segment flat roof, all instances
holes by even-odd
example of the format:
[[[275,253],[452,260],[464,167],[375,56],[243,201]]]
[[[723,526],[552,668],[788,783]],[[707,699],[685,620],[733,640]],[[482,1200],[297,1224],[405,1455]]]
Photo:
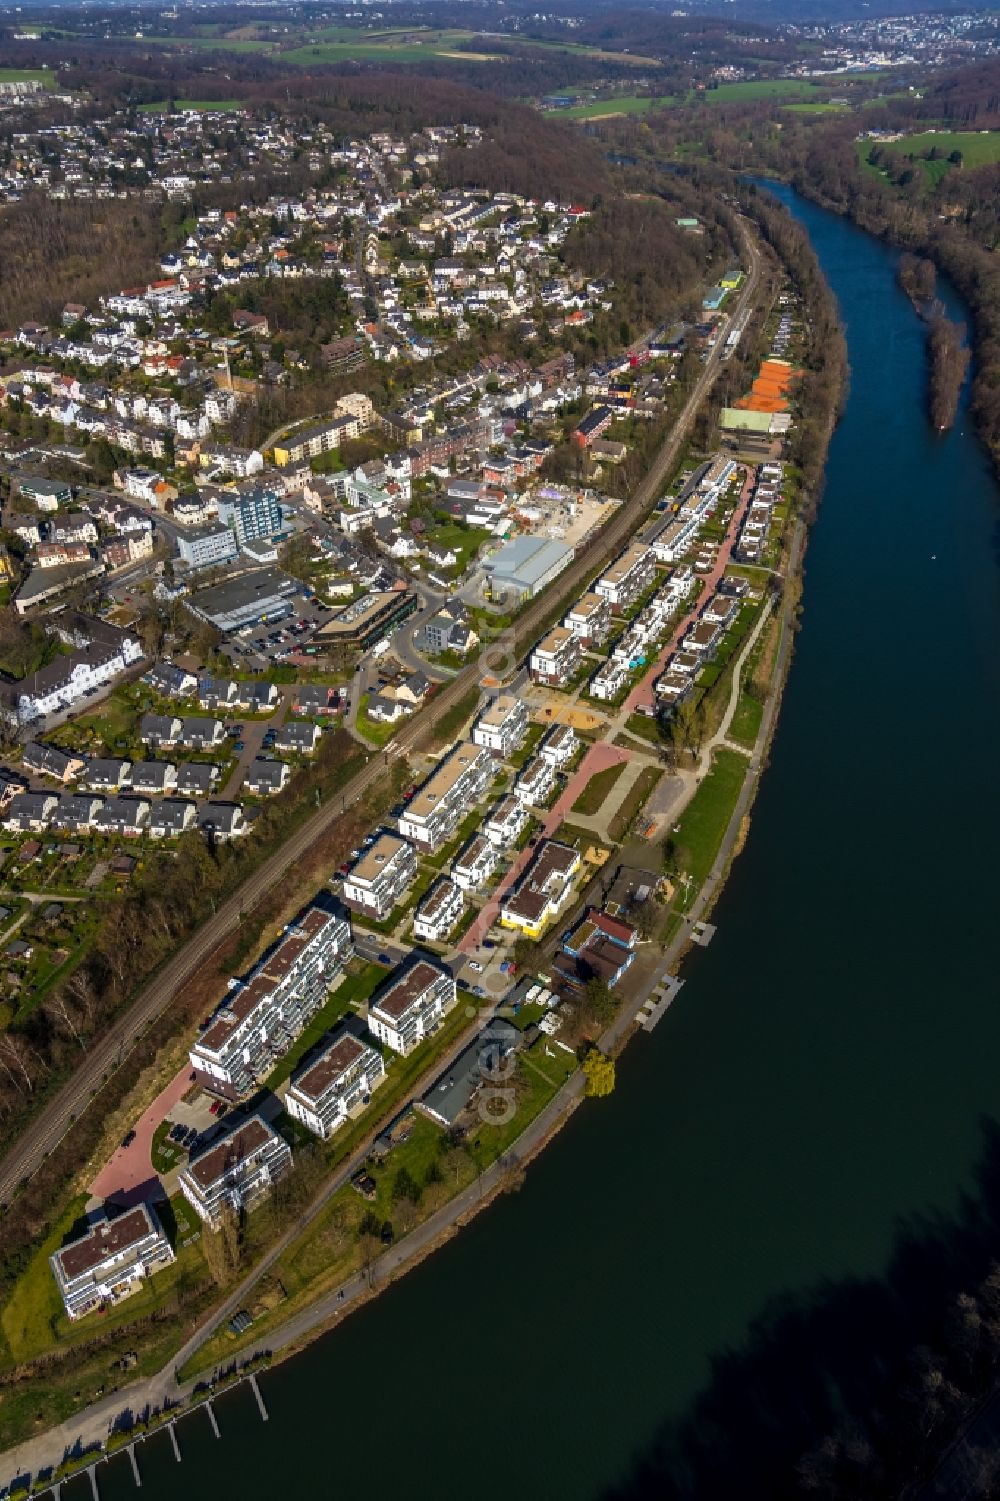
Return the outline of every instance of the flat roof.
[[[465,772],[482,757],[491,757],[489,751],[466,740],[456,748],[423,785],[408,805],[405,816],[426,819],[439,807]]]
[[[397,835],[386,832],[381,834],[363,855],[352,866],[350,873],[352,879],[367,882],[373,881],[404,848],[408,847],[408,841]]]
[[[300,582],[272,566],[245,573],[200,590],[191,596],[190,603],[196,610],[208,615],[225,615],[244,610],[256,604],[262,605],[271,599],[283,598],[301,587]]]
[[[569,563],[574,550],[552,539],[527,535],[513,539],[483,564],[489,573],[506,578],[515,578],[528,585],[532,584],[561,563]]]

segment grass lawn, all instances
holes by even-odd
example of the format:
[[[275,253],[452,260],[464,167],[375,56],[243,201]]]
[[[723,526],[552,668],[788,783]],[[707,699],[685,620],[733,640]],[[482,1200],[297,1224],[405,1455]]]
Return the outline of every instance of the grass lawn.
[[[55,1322],[62,1312],[62,1301],[55,1284],[48,1258],[67,1240],[74,1225],[84,1212],[87,1200],[86,1194],[73,1198],[44,1241],[38,1247],[16,1284],[0,1316],[0,1324],[8,1350],[16,1362],[29,1359],[52,1344]]]
[[[788,100],[809,100],[815,97],[816,85],[800,79],[758,79],[724,83],[706,90],[702,97],[706,102],[717,103],[738,102],[757,99]]]
[[[738,700],[729,731],[730,738],[750,749],[755,745],[763,715],[764,702],[743,690]]]
[[[705,880],[717,855],[737,801],[748,767],[747,759],[737,751],[721,749],[714,756],[711,769],[682,816],[676,833],[672,835],[678,868],[693,877],[691,895]]]
[[[3,67],[0,71],[0,82],[21,82],[38,81],[48,90],[54,89],[56,85],[56,80],[52,72],[48,70],[38,70]]]
[[[633,713],[626,722],[626,729],[628,733],[648,742],[652,745],[658,747],[664,744],[657,717],[637,713]]]
[[[442,715],[435,728],[434,735],[434,747],[441,748],[454,740],[463,726],[472,716],[479,702],[480,694],[478,687],[472,689],[457,702],[452,708]]]
[[[663,774],[659,767],[644,767],[608,827],[608,837],[613,842],[619,842],[625,838],[633,822],[657,785]]]
[[[597,773],[591,778],[571,807],[570,812],[589,816],[599,813],[612,789],[624,771],[627,763],[621,762]]]
[[[440,523],[428,528],[425,534],[427,542],[442,548],[453,550],[458,556],[458,562],[453,567],[453,571],[457,574],[463,573],[469,561],[478,554],[484,540],[484,535],[481,529],[462,526],[456,523]]]
[[[613,117],[623,115],[645,113],[652,109],[666,107],[676,102],[674,96],[623,96],[609,99],[600,100],[552,112],[556,119],[587,120],[603,117]]]
[[[389,973],[388,969],[375,963],[367,963],[358,974],[347,974],[330,994],[326,1003],[313,1017],[305,1029],[265,1081],[265,1089],[276,1090],[294,1071],[300,1062],[350,1010],[352,1005],[368,998]]]
[[[403,725],[407,716],[402,716],[394,725],[370,719],[367,713],[367,706],[371,695],[363,694],[358,705],[357,726],[358,731],[371,744],[380,747],[386,745]]]

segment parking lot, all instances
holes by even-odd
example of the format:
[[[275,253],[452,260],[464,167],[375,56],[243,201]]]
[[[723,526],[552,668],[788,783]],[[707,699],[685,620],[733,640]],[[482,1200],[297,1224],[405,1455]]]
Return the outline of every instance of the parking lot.
[[[331,618],[335,612],[315,599],[296,594],[289,602],[292,609],[283,617],[247,627],[227,639],[221,650],[237,665],[262,666],[281,661],[306,651],[317,629]]]

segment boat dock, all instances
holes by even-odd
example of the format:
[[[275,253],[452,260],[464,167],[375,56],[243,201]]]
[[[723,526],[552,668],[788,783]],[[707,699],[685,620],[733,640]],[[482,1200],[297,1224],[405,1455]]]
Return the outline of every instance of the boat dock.
[[[677,995],[684,981],[674,976],[667,976],[659,983],[636,1016],[636,1023],[647,1032],[652,1032]]]

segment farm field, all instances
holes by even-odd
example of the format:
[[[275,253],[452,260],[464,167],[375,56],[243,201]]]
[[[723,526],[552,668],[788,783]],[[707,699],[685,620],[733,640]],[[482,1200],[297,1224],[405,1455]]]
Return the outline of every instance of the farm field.
[[[1,67],[0,72],[0,82],[22,82],[39,81],[47,90],[55,87],[56,81],[51,71],[42,69],[21,69],[10,67]]]
[[[247,101],[237,99],[207,100],[174,99],[174,106],[177,111],[216,112],[234,112],[247,107]],[[139,112],[152,113],[162,112],[166,107],[166,101],[153,101],[139,106]]]
[[[650,96],[623,96],[588,103],[553,112],[554,116],[559,119],[584,120],[622,115],[644,113],[656,108],[663,108],[677,101],[671,96],[654,97]]]

